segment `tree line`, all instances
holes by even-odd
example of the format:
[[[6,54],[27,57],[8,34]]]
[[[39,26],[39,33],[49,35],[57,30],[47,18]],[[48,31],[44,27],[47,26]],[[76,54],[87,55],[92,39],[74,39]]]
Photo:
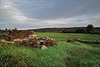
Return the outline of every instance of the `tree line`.
[[[81,27],[67,28],[50,28],[36,29],[32,29],[33,31],[38,32],[52,32],[65,33],[85,33],[96,34],[100,34],[100,27],[97,28],[95,27],[91,24],[90,24],[86,27]],[[0,28],[0,31],[7,32],[14,30],[17,30],[17,28],[12,29],[8,29],[6,28],[5,30],[1,30]]]
[[[83,33],[96,34],[100,34],[100,27],[97,28],[95,27],[91,24],[90,24],[86,27],[81,27],[69,28],[65,28],[63,31],[63,33]]]
[[[92,26],[91,24],[87,26],[86,29],[76,29],[76,33],[94,33],[94,29],[93,24]]]
[[[3,30],[1,28],[0,31],[5,32],[12,31],[13,30],[17,30],[17,28],[11,29],[7,29],[7,28]]]

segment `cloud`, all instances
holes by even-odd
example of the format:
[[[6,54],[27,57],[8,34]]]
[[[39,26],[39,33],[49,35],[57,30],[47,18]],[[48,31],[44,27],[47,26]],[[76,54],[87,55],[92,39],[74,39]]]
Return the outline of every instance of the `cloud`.
[[[54,19],[65,18],[76,17],[74,16],[85,15],[83,14],[88,15],[93,15],[95,12],[95,14],[99,14],[100,12],[100,7],[99,9],[100,4],[100,0],[94,0],[96,1],[92,0],[86,0],[88,1],[84,0],[85,1],[81,0],[80,1],[78,0],[74,0],[76,1],[72,0],[71,1],[69,0],[48,0],[40,1],[42,0],[35,1],[37,0],[31,1],[33,0],[29,1],[24,0],[23,2],[19,2],[16,4],[21,5],[16,7],[18,8],[27,16],[31,18],[42,19],[46,19],[44,20],[49,19]]]
[[[15,8],[13,3],[12,0],[11,1],[9,0],[1,0],[1,4],[2,2],[0,9],[1,7],[0,12],[1,10],[1,13],[0,17],[2,21],[2,17],[3,15],[3,20],[7,20],[6,18],[13,19],[11,20],[17,21],[21,21],[22,22],[27,20],[28,19],[25,15],[24,17],[24,14],[20,12],[21,11],[16,8],[16,6]],[[10,20],[8,20],[8,21],[9,21]]]
[[[20,29],[33,28],[50,27],[66,27],[83,26],[87,26],[89,24],[93,24],[95,26],[100,26],[100,0],[79,0],[81,1],[77,0],[0,0],[0,28],[13,28],[18,27]]]

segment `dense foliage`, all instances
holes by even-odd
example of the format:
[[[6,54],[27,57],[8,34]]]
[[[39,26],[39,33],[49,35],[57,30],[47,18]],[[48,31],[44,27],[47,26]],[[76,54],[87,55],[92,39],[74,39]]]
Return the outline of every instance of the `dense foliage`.
[[[88,25],[86,29],[87,33],[93,33],[94,32],[94,28],[93,25]]]

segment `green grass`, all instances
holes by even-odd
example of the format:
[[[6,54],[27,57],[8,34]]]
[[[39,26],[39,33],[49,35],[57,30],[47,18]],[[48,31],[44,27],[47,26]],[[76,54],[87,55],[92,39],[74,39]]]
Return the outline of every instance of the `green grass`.
[[[47,36],[55,39],[56,40],[66,40],[72,38],[80,38],[82,40],[87,40],[94,41],[92,40],[100,41],[100,35],[92,34],[86,34],[72,33],[54,33],[44,32],[46,33],[42,32],[44,33],[38,32],[34,33],[39,36],[37,37],[46,37]]]
[[[100,48],[94,47],[92,47],[96,44],[85,44],[78,42],[72,43],[68,43],[65,41],[58,41],[57,43],[58,45],[51,46],[51,47],[49,46],[47,50],[42,50],[38,48],[21,47],[15,46],[14,45],[0,44],[0,66],[3,67],[100,67]],[[82,34],[71,34],[55,33],[34,33],[38,35],[38,37],[44,37],[46,36],[54,38],[57,40],[62,40],[63,38],[61,37],[65,37],[65,39],[63,40],[66,40],[69,36],[69,39],[72,35],[73,39],[75,37],[79,37],[83,39],[90,40],[99,40],[99,37],[100,35]],[[88,37],[88,39],[86,38],[84,37]],[[96,36],[98,37],[93,37]],[[95,45],[98,46],[100,45]],[[58,38],[55,38],[56,37]]]

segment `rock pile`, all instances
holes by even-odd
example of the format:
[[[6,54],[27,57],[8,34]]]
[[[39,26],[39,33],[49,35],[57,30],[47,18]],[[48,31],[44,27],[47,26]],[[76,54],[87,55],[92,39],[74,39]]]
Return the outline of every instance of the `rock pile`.
[[[16,40],[15,43],[15,45],[20,45],[32,47],[38,47],[39,43],[38,45],[38,38],[36,37],[34,37],[32,38],[20,40]]]
[[[38,40],[41,40],[41,39],[35,36],[31,35],[31,37],[20,38],[18,37],[21,36],[22,34],[19,35],[19,33],[17,37],[17,34],[16,34],[17,33],[22,31],[15,31],[17,32],[15,33],[15,32],[14,32],[13,31],[10,35],[10,37],[12,40],[9,41],[1,40],[0,43],[11,44],[22,46],[36,47],[38,47],[42,49],[47,49],[47,46],[50,46],[57,45],[56,41],[53,39],[48,37],[42,38],[42,43],[41,41]],[[18,38],[16,39],[12,39],[14,38]],[[39,42],[40,42],[40,46],[39,43]],[[14,34],[11,34],[13,33],[14,33]],[[29,34],[29,36],[30,36],[30,35]],[[22,36],[23,37],[25,36]]]
[[[33,35],[35,33],[32,31],[26,31],[16,30],[12,30],[14,31],[10,31],[9,36],[9,40],[22,38],[29,37],[29,35]]]
[[[100,44],[100,41],[92,41],[82,40],[78,40],[78,42],[84,43],[95,44]]]
[[[42,43],[46,46],[50,46],[57,45],[56,41],[51,38],[46,37],[44,42]]]
[[[39,43],[38,45],[38,38],[37,37],[33,37],[33,38],[26,39],[20,40],[22,39],[17,39],[13,41],[9,41],[1,40],[0,43],[11,44],[23,46],[36,47],[38,47]]]
[[[10,44],[14,44],[15,42],[8,41],[4,40],[0,40],[0,45],[1,43]]]
[[[75,42],[79,40],[80,39],[69,39],[67,40],[68,44],[70,42]]]

